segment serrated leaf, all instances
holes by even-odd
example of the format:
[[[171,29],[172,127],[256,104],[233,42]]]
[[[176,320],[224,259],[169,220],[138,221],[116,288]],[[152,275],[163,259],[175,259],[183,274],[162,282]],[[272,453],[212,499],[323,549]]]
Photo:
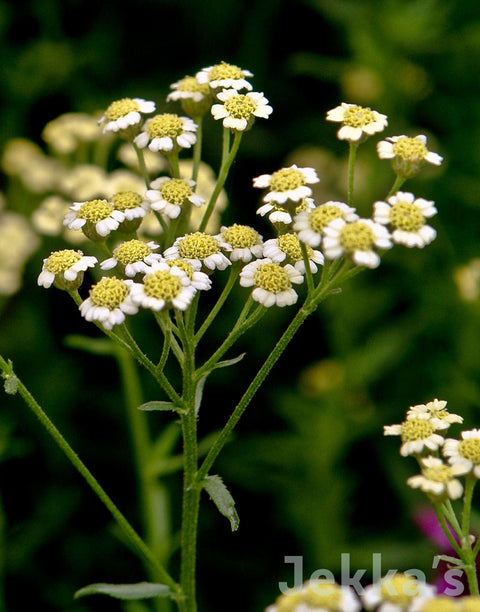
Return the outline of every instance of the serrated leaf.
[[[138,409],[146,411],[171,411],[178,412],[182,410],[175,406],[172,402],[166,401],[157,401],[153,400],[155,401],[150,401],[143,404],[138,407]]]
[[[116,584],[98,583],[89,585],[77,591],[74,597],[79,598],[85,596],[97,594],[104,594],[119,599],[128,600],[143,599],[157,597],[165,597],[170,596],[171,592],[169,587],[165,585],[145,582],[131,584]]]
[[[203,486],[222,515],[229,519],[232,531],[238,530],[239,525],[239,518],[235,508],[235,503],[233,498],[220,476],[216,475],[206,476]]]

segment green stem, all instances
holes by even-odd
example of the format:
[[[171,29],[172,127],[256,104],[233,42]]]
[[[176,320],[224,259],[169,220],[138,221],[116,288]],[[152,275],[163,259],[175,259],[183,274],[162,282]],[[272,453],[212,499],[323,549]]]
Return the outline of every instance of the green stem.
[[[150,187],[150,180],[148,171],[146,165],[142,149],[137,146],[135,142],[132,142],[132,146],[133,146],[136,153],[139,165],[140,170],[148,190]]]
[[[457,553],[459,557],[463,559],[462,554],[462,550],[453,536],[449,527],[445,519],[444,513],[441,504],[437,503],[434,503],[434,508],[440,525],[443,531],[450,543],[452,547]]]
[[[199,169],[201,158],[203,139],[203,115],[193,118],[198,127],[196,133],[197,139],[193,151],[193,159],[192,174],[191,178],[197,183]]]
[[[300,241],[300,244],[303,261],[305,268],[305,274],[307,281],[308,294],[311,294],[314,288],[314,282],[312,273],[310,269],[310,261],[308,256],[307,245]]]
[[[400,188],[406,180],[406,178],[400,175],[396,175],[395,181],[394,182],[388,194],[387,193],[387,198],[395,194]]]
[[[167,155],[166,156],[169,162],[171,170],[171,174],[172,178],[180,178],[179,160],[178,153],[179,152],[174,152]]]
[[[204,231],[212,213],[218,197],[226,181],[229,171],[238,151],[243,133],[242,131],[236,131],[233,144],[228,154],[223,156],[223,160],[214,190],[211,197],[201,223],[199,227],[199,231]]]
[[[82,461],[31,394],[17,376],[17,391],[45,428],[48,433],[77,470],[100,500],[110,512],[132,546],[151,568],[158,580],[170,587],[175,595],[179,596],[179,587],[163,566],[155,557],[152,552],[136,532]],[[0,368],[9,376],[14,375],[11,365],[0,355]]]
[[[349,144],[348,174],[348,205],[351,206],[353,205],[354,179],[354,172],[356,156],[358,148],[358,144],[351,142]]]

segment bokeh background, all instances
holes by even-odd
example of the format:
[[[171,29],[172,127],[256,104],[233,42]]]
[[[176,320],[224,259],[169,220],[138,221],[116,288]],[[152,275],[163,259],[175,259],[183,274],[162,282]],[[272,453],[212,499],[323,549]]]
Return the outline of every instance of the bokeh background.
[[[66,112],[98,113],[113,100],[127,96],[153,99],[161,109],[172,82],[223,59],[254,72],[253,86],[270,100],[275,112],[246,135],[227,187],[231,204],[225,219],[253,223],[268,237],[268,222],[254,216],[260,196],[251,187],[251,178],[292,163],[316,167],[322,180],[316,193],[317,201],[345,198],[346,145],[335,138],[336,126],[325,122],[325,111],[344,101],[370,106],[390,117],[386,135],[427,133],[430,148],[446,158],[441,168],[427,168],[405,186],[418,196],[435,200],[439,212],[432,222],[438,232],[437,241],[421,252],[398,247],[386,254],[379,269],[360,274],[338,295],[329,299],[302,329],[250,407],[216,467],[235,497],[241,523],[235,534],[206,498],[202,507],[198,565],[200,610],[260,611],[277,597],[279,581],[292,582],[292,566],[284,563],[284,555],[303,555],[305,578],[321,567],[339,574],[341,553],[351,553],[351,567],[372,570],[372,553],[381,553],[384,570],[420,568],[432,579],[431,557],[438,550],[417,524],[425,500],[404,482],[416,469],[415,462],[399,458],[397,440],[382,438],[382,425],[400,422],[408,405],[446,398],[452,411],[464,415],[466,429],[480,426],[480,304],[478,293],[480,158],[480,9],[477,0],[333,0],[227,0],[205,3],[188,0],[141,0],[129,5],[75,0],[0,1],[0,148],[3,153],[13,138],[26,138],[48,151],[41,134],[46,123]],[[74,590],[93,582],[134,582],[145,579],[141,565],[120,541],[108,515],[19,399],[4,395],[0,398],[0,589],[7,610],[36,609],[77,612],[118,610],[145,611],[101,596],[73,602]],[[95,335],[65,294],[35,285],[42,260],[58,243],[55,238],[34,237],[30,220],[24,230],[31,252],[25,262],[11,263],[8,257],[22,238],[2,232],[12,211],[27,219],[46,193],[25,195],[25,185],[8,167],[3,156],[1,186],[4,198],[0,221],[0,267],[15,267],[17,282],[4,284],[0,301],[0,349],[134,525],[139,526],[130,436],[116,362],[108,356],[88,356],[64,342],[68,334]],[[261,342],[253,333],[243,341],[249,355],[240,369],[223,370],[209,381],[201,422],[203,434],[219,427],[290,316],[288,312],[272,312],[262,330]],[[367,215],[374,200],[384,197],[394,179],[389,164],[376,159],[374,138],[360,148],[356,178],[356,205]],[[218,168],[220,131],[213,121],[207,126],[205,161]],[[174,526],[178,520],[179,473],[164,475]],[[159,432],[169,420],[154,416]],[[148,343],[148,330],[138,329]],[[222,325],[228,329],[228,308]]]

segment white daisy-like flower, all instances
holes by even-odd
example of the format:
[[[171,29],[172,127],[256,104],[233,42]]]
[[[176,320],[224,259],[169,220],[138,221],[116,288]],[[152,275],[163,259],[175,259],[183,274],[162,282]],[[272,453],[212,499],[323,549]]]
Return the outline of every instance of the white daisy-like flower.
[[[117,132],[139,124],[142,119],[142,115],[151,113],[155,111],[155,103],[151,101],[147,101],[141,98],[123,98],[123,99],[112,102],[107,109],[104,114],[99,120],[99,124],[102,128],[103,133],[110,132]]]
[[[220,233],[216,237],[223,243],[223,247],[229,254],[230,261],[242,261],[246,263],[250,262],[254,257],[259,258],[263,256],[263,238],[255,229],[246,225],[234,224],[228,227],[222,225]]]
[[[199,83],[195,76],[186,76],[169,86],[173,91],[167,95],[167,102],[174,101],[179,101],[184,112],[189,116],[195,117],[204,115],[210,109],[212,96],[208,82],[203,83]]]
[[[97,283],[91,287],[88,298],[81,303],[79,307],[82,316],[88,321],[99,321],[105,329],[110,330],[115,326],[124,322],[126,314],[136,314],[138,311],[138,307],[132,300],[131,290],[133,286],[133,280],[122,280],[115,277],[104,277]]]
[[[391,237],[388,231],[383,225],[376,223],[370,219],[359,219],[349,222],[340,217],[335,219],[325,226],[322,247],[325,256],[329,259],[336,259],[344,255],[350,255],[356,265],[374,268],[380,264],[380,257],[373,248],[388,249],[392,247]]]
[[[213,104],[211,108],[211,112],[215,120],[222,120],[224,127],[239,131],[243,131],[251,127],[256,117],[267,119],[273,110],[262,93],[256,92],[249,92],[246,94],[241,94],[235,89],[229,89],[218,93],[217,98],[224,104]]]
[[[464,598],[460,599],[443,595],[432,597],[419,597],[414,600],[408,612],[474,612],[474,610],[469,611],[462,606]],[[480,612],[480,608],[478,608],[476,612]]]
[[[407,419],[414,418],[421,414],[427,414],[436,430],[441,430],[448,429],[452,423],[462,423],[463,419],[461,416],[450,412],[446,409],[447,401],[435,399],[434,400],[425,404],[421,404],[410,407],[406,416]]]
[[[377,610],[377,612],[407,612],[415,599],[420,597],[424,599],[435,597],[435,587],[417,579],[413,576],[406,573],[394,573],[393,577],[388,575],[377,582],[366,587],[361,597],[364,607],[368,610]]]
[[[187,117],[183,117],[170,113],[164,113],[153,117],[146,122],[143,131],[135,137],[134,141],[137,146],[141,148],[148,147],[152,151],[156,152],[160,151],[168,153],[174,152],[182,148],[190,148],[196,141],[196,136],[197,124],[191,119]]]
[[[225,88],[231,88],[237,90],[246,89],[250,91],[254,87],[244,78],[254,76],[250,71],[242,69],[237,66],[223,62],[222,63],[204,68],[196,74],[196,80],[201,84],[208,83],[212,89]]]
[[[463,492],[463,487],[457,476],[465,475],[469,470],[468,464],[460,463],[454,463],[450,465],[445,464],[441,458],[429,456],[421,459],[422,473],[411,477],[407,479],[407,484],[413,488],[419,488],[424,492],[432,495],[436,498],[448,498],[453,500],[460,498]]]
[[[443,455],[448,458],[449,463],[453,465],[458,465],[465,466],[468,472],[472,472],[476,478],[480,478],[480,428],[461,432],[461,440],[451,439],[446,440],[442,450]]]
[[[37,281],[38,285],[48,288],[54,283],[61,288],[78,288],[83,280],[83,274],[89,267],[94,267],[97,262],[97,258],[93,256],[85,256],[81,250],[64,249],[59,251],[53,252],[48,257],[43,260],[42,270],[38,277]]]
[[[150,270],[144,277],[142,283],[134,283],[132,286],[132,299],[135,304],[143,308],[150,309],[157,312],[169,306],[182,310],[186,310],[191,303],[196,291],[185,271],[176,266],[171,267],[164,263],[160,262],[152,266]]]
[[[207,269],[212,270],[217,269],[222,270],[231,265],[231,261],[221,252],[222,248],[228,248],[227,244],[222,242],[218,237],[201,232],[196,232],[177,238],[172,246],[165,250],[164,255],[165,259],[184,259],[193,265],[203,264]]]
[[[280,204],[284,204],[289,200],[297,202],[312,195],[312,190],[308,185],[314,184],[320,181],[314,168],[299,168],[294,164],[287,168],[283,168],[270,175],[266,174],[261,175],[253,179],[253,186],[257,188],[268,189],[268,193],[263,197],[263,201],[267,203],[273,202]]]
[[[285,225],[289,225],[292,221],[292,217],[290,213],[281,206],[276,204],[272,204],[268,203],[261,206],[257,209],[256,213],[262,216],[268,215],[270,222],[274,224],[281,223]]]
[[[124,191],[115,194],[108,199],[113,205],[115,210],[122,212],[127,221],[132,221],[136,219],[141,219],[146,216],[147,210],[144,198],[138,193],[131,191]]]
[[[265,258],[269,258],[275,263],[279,263],[283,262],[292,264],[301,274],[305,274],[305,265],[302,254],[301,246],[298,236],[294,233],[287,233],[279,235],[277,238],[267,240],[264,245],[263,253]],[[323,265],[324,261],[324,256],[320,251],[312,249],[310,246],[306,245],[307,254],[309,262],[309,268],[312,273],[316,273],[318,269],[317,264]]]
[[[194,192],[195,185],[195,181],[188,179],[171,178],[167,176],[162,176],[155,180],[150,185],[151,189],[147,190],[146,197],[150,204],[150,208],[155,211],[160,212],[173,219],[179,216],[184,205],[188,202],[196,207],[200,207],[205,203],[205,199]]]
[[[340,585],[336,583],[325,580],[314,580],[312,579],[303,584],[301,587],[288,590],[278,597],[276,601],[273,605],[267,607],[265,612],[359,612],[361,605],[352,588]]]
[[[293,230],[297,233],[299,240],[312,247],[318,247],[321,243],[325,227],[332,221],[337,218],[342,218],[347,222],[352,222],[358,219],[355,209],[342,202],[333,201],[329,201],[316,207],[298,212],[294,218]]]
[[[95,199],[84,202],[75,202],[65,216],[64,223],[69,229],[77,230],[82,229],[87,236],[93,239],[104,238],[111,232],[118,229],[120,223],[125,220],[125,213],[115,209],[112,203],[102,199]]]
[[[291,285],[303,283],[303,275],[295,268],[290,264],[282,266],[268,258],[264,258],[255,260],[247,264],[242,270],[240,274],[240,285],[244,287],[254,287],[252,294],[252,298],[267,307],[275,305],[282,307],[296,303],[298,295]]]
[[[383,131],[388,124],[387,116],[377,112],[369,108],[347,103],[340,103],[342,104],[327,112],[326,120],[343,123],[336,136],[341,140],[346,140],[353,143],[358,143],[367,137],[375,133]]]
[[[125,270],[126,276],[133,277],[139,273],[146,273],[149,269],[149,267],[159,261],[162,256],[153,252],[160,247],[154,241],[146,242],[137,239],[133,239],[122,243],[114,249],[112,257],[105,260],[100,264],[101,270],[109,270],[119,265]]]
[[[394,242],[405,246],[422,248],[433,241],[436,236],[436,230],[430,226],[426,224],[425,220],[435,215],[437,211],[433,201],[429,201],[422,198],[416,198],[412,193],[400,191],[388,198],[387,202],[381,201],[374,202],[374,212],[373,217],[374,221],[383,225],[390,225]]]
[[[444,444],[444,439],[440,434],[436,433],[437,429],[431,419],[430,414],[424,412],[414,416],[410,417],[400,424],[390,425],[384,426],[384,435],[388,436],[393,435],[400,435],[402,444],[400,448],[400,455],[405,456],[422,453],[425,447],[431,451],[435,451]]]
[[[173,267],[176,267],[186,273],[192,286],[197,290],[208,290],[211,288],[212,282],[209,276],[205,273],[201,271],[202,264],[197,261],[193,262],[189,262],[184,259],[163,259],[160,263],[155,265],[156,269],[169,269]]]
[[[380,159],[391,159],[395,172],[406,178],[408,178],[416,174],[425,162],[438,166],[442,163],[443,157],[427,149],[427,139],[425,135],[418,135],[414,137],[409,137],[405,135],[396,136],[390,137],[377,143],[377,152]]]

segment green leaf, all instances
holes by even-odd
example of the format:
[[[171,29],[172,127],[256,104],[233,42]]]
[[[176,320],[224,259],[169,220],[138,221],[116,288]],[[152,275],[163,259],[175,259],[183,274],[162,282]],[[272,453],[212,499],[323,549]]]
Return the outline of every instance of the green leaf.
[[[212,369],[220,369],[218,368],[228,367],[237,363],[241,361],[245,355],[246,354],[245,352],[234,358],[217,362],[213,367]]]
[[[146,411],[167,411],[180,412],[183,410],[175,406],[172,402],[166,401],[149,401],[139,406],[138,409]]]
[[[235,508],[235,503],[233,498],[220,476],[216,475],[211,476],[206,476],[203,486],[217,507],[217,508],[222,515],[229,519],[232,531],[237,530],[239,526],[239,518]]]
[[[208,374],[206,374],[201,378],[197,384],[195,392],[195,415],[198,416],[199,410],[200,408],[203,395],[203,391],[204,387]]]
[[[170,596],[171,592],[169,587],[165,585],[145,582],[131,584],[112,584],[102,583],[92,584],[82,588],[75,593],[75,598],[96,594],[104,594],[119,599],[128,600],[143,599],[157,597],[165,597]]]
[[[104,338],[92,338],[87,336],[72,334],[65,337],[64,341],[67,346],[93,354],[100,355],[115,355],[116,350],[118,350],[115,344],[111,340]]]

